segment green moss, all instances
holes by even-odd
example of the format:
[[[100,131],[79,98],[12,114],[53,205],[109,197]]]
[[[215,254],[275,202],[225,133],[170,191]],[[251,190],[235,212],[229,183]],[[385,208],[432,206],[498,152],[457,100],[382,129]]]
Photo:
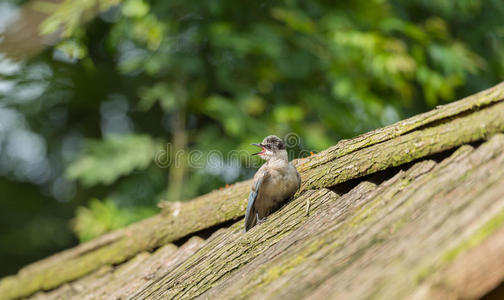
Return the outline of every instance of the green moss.
[[[468,238],[455,247],[454,247],[447,251],[442,255],[441,261],[441,265],[445,265],[453,261],[461,254],[479,245],[489,236],[504,225],[504,208],[496,215],[489,220],[473,234]],[[417,283],[420,283],[426,279],[440,267],[439,265],[428,264],[430,265],[425,266],[420,269],[415,277]]]
[[[361,151],[356,151],[350,156],[335,157],[331,160],[324,158],[328,163],[304,171],[304,178],[310,178],[303,186],[304,189],[322,188],[340,183],[360,176],[369,174],[386,169],[391,166],[398,166],[432,154],[439,153],[465,144],[484,139],[490,135],[504,131],[504,101],[467,115],[462,115],[444,122],[403,135],[396,138],[387,140],[382,143],[369,146]],[[356,168],[345,167],[351,162]]]
[[[376,219],[372,217],[379,211],[375,209],[378,204],[379,204],[378,201],[374,201],[370,203],[369,203],[358,210],[355,215],[347,224],[351,227],[359,227],[369,223],[375,220]]]
[[[421,283],[422,282],[430,276],[436,269],[433,265],[429,265],[421,268],[420,269],[415,277],[415,280],[417,284]]]
[[[504,225],[504,210],[501,210],[498,214],[493,217],[488,221],[472,235],[467,239],[455,247],[447,251],[442,257],[442,261],[445,263],[451,262],[462,253],[482,243],[486,238]]]
[[[260,279],[261,282],[258,286],[266,285],[271,282],[280,277],[302,263],[311,255],[319,250],[321,246],[325,244],[325,240],[316,240],[306,247],[302,252],[298,253],[295,257],[284,260],[285,263],[275,265],[264,272]]]

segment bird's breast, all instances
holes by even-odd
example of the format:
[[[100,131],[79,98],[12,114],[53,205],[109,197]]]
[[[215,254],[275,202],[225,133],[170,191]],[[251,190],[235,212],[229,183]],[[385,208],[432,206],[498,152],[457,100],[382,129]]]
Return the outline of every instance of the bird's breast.
[[[283,173],[278,172],[278,173],[272,172],[270,179],[266,184],[265,189],[265,194],[266,198],[269,198],[269,201],[277,202],[285,200],[294,194],[297,189],[297,181],[296,177],[292,178],[289,174]]]

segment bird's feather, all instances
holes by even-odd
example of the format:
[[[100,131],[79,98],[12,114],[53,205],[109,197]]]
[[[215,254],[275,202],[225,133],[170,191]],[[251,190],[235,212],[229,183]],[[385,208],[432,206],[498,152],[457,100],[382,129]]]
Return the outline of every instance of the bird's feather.
[[[299,189],[301,185],[301,179],[300,175],[297,171],[296,169],[296,175],[298,183],[298,185],[297,189]]]
[[[256,225],[257,220],[256,217],[255,202],[259,193],[261,185],[263,181],[264,177],[259,177],[254,187],[250,193],[248,199],[248,203],[245,216],[245,232],[249,230],[251,228]]]

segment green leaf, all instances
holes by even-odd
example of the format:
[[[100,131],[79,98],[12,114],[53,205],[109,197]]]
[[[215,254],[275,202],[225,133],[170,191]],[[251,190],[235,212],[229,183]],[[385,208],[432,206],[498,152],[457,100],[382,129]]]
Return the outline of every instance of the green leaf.
[[[163,82],[159,82],[152,86],[153,87],[143,88],[140,93],[140,101],[138,105],[140,109],[144,111],[148,111],[156,102],[159,102],[164,111],[171,111],[176,108],[174,95],[168,84]]]
[[[92,199],[90,202],[89,207],[78,207],[76,211],[76,216],[73,222],[73,229],[82,243],[97,237],[107,232],[117,229],[146,218],[155,214],[157,209],[152,208],[148,208],[122,209],[116,206],[116,205],[113,201],[107,200],[102,202],[97,199]]]
[[[153,160],[157,149],[157,143],[148,136],[144,135],[128,135],[124,136],[112,136],[108,137],[103,140],[89,140],[87,143],[87,148],[84,154],[68,166],[66,173],[67,177],[72,180],[77,180],[85,186],[89,187],[98,184],[110,185],[121,176],[129,174],[133,171],[146,168]]]
[[[90,13],[98,7],[100,11],[104,11],[117,4],[120,0],[85,0],[75,1],[65,0],[58,4],[53,4],[46,1],[35,1],[34,9],[38,11],[50,14],[39,26],[39,30],[42,35],[52,34],[61,29],[60,37],[70,37],[81,24],[88,20],[95,14]]]
[[[274,18],[279,20],[285,22],[287,26],[299,31],[309,33],[313,33],[316,27],[314,22],[306,15],[301,11],[296,10],[292,10],[276,7],[271,10],[271,14]]]
[[[301,121],[304,117],[304,113],[303,109],[299,106],[278,106],[274,111],[274,117],[276,122],[281,123],[286,123],[290,121]]]
[[[235,136],[240,134],[246,130],[246,120],[244,115],[237,106],[230,100],[223,97],[217,96],[213,96],[208,98],[204,107],[204,112],[208,115],[216,120],[222,124],[227,134]]]
[[[74,40],[65,40],[56,46],[56,50],[57,49],[63,52],[68,58],[73,59],[82,59],[87,55],[88,51],[85,45],[82,43],[78,41]]]
[[[139,18],[144,17],[148,13],[150,9],[149,4],[142,0],[129,0],[124,3],[124,4],[122,8],[122,12],[124,16],[130,17],[134,17]]]

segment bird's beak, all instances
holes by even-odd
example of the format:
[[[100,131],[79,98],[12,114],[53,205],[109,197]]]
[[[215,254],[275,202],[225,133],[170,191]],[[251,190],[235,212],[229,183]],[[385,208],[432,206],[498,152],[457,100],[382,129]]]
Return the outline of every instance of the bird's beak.
[[[262,144],[258,144],[254,143],[255,144],[251,144],[251,145],[259,147],[260,147],[263,149],[259,152],[251,154],[253,155],[260,155],[264,154],[264,148]]]

